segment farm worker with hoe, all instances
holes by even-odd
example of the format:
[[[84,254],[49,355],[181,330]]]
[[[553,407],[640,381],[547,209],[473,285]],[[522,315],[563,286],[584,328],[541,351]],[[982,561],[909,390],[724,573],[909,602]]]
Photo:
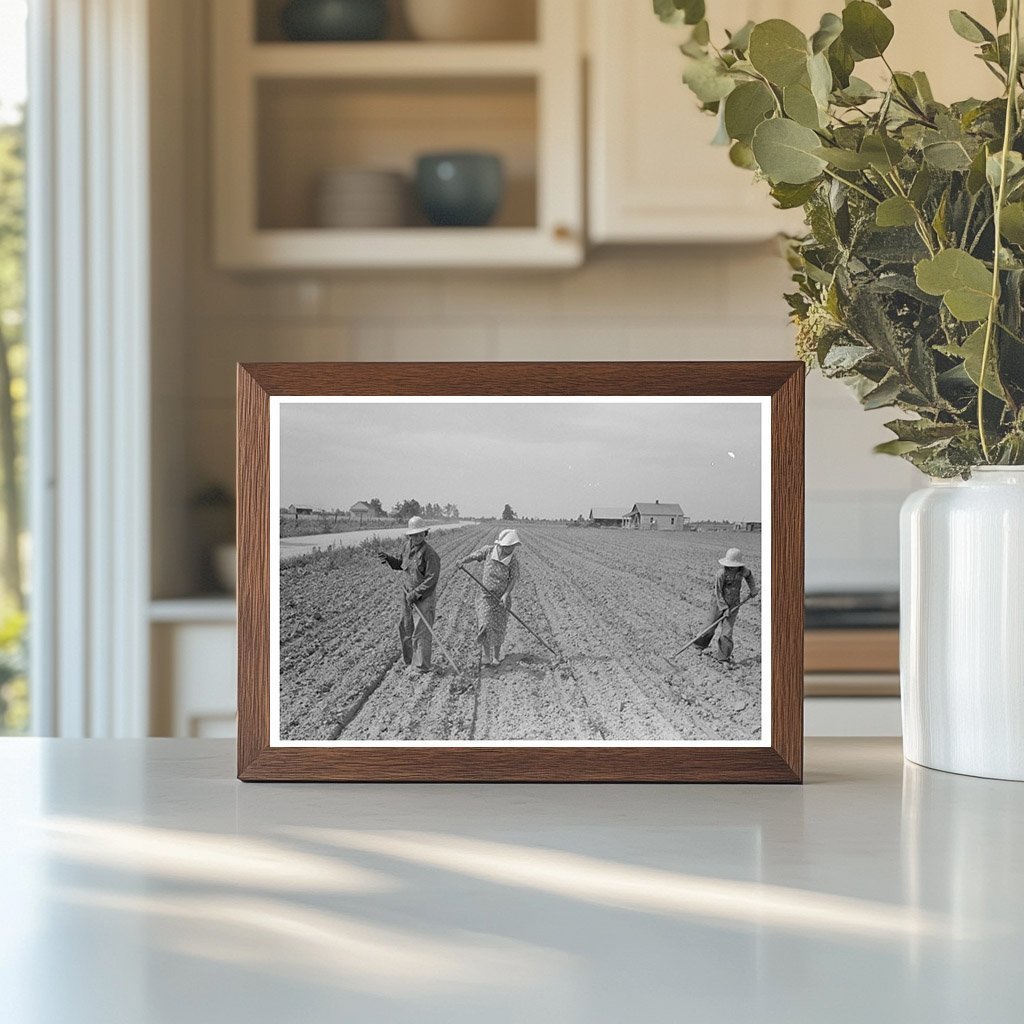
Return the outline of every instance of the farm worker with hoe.
[[[402,553],[397,558],[378,550],[379,560],[394,570],[405,572],[402,616],[398,627],[403,659],[406,665],[413,665],[422,673],[430,672],[432,652],[432,630],[436,606],[436,589],[441,569],[440,557],[427,542],[428,526],[420,516],[413,516],[409,521]]]
[[[512,605],[512,593],[520,577],[519,557],[516,549],[521,543],[515,529],[505,529],[493,545],[481,548],[462,559],[459,565],[465,565],[471,562],[483,562],[482,584],[486,591],[480,590],[476,600],[478,626],[477,641],[481,646],[483,659],[491,667],[497,667],[501,661],[501,648],[505,638],[509,616],[508,611]]]
[[[740,549],[732,548],[718,561],[722,567],[715,580],[713,601],[710,607],[705,631],[695,642],[694,646],[699,655],[706,653],[719,625],[721,630],[714,658],[721,662],[730,662],[733,649],[733,629],[738,615],[743,581],[747,584],[750,600],[757,596],[758,591],[752,572],[745,566]]]

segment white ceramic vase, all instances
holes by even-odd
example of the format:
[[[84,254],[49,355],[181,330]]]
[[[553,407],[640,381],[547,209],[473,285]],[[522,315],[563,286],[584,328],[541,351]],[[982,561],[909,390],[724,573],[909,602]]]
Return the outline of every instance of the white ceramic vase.
[[[901,610],[900,651],[904,753],[909,760],[924,766],[962,774],[1024,781],[1024,467],[977,467],[970,480],[938,481],[908,497],[901,512]]]

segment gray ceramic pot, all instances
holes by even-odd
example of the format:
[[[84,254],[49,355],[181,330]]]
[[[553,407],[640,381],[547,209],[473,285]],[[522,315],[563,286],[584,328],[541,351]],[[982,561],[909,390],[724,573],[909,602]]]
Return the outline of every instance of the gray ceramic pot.
[[[386,0],[290,0],[281,13],[282,29],[287,39],[295,41],[368,41],[382,38],[387,28],[388,12]]]
[[[449,152],[422,155],[417,162],[416,187],[419,200],[429,221],[436,226],[477,227],[487,225],[497,213],[504,195],[504,172],[501,158],[493,154],[477,152]]]

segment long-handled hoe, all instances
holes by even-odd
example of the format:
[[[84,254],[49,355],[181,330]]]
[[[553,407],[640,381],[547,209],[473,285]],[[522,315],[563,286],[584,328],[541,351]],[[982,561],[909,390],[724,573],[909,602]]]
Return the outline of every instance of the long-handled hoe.
[[[460,678],[464,677],[464,672],[456,663],[447,650],[441,643],[432,627],[414,603],[411,606],[414,616],[418,616],[420,620],[427,629],[430,634],[435,645]]]
[[[726,610],[711,624],[701,629],[702,630],[681,648],[671,656],[663,656],[665,661],[673,668],[677,668],[674,660],[695,644],[697,640],[706,633],[714,629],[737,608],[751,600],[751,596],[748,596],[739,602],[739,604]]]
[[[544,647],[556,658],[555,664],[564,668],[576,679],[573,670],[566,657],[561,654],[545,641],[525,622],[508,607],[506,611],[518,622]],[[463,572],[492,600],[497,602],[498,598],[478,579],[461,564],[458,568]]]

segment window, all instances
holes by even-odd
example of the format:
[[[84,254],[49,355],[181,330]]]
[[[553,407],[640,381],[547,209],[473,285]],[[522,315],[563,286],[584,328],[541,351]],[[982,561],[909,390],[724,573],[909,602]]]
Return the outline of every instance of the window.
[[[25,524],[25,439],[27,411],[25,317],[25,133],[27,0],[0,0],[0,734],[24,733],[29,727],[29,702],[26,662],[26,561],[29,547]]]

